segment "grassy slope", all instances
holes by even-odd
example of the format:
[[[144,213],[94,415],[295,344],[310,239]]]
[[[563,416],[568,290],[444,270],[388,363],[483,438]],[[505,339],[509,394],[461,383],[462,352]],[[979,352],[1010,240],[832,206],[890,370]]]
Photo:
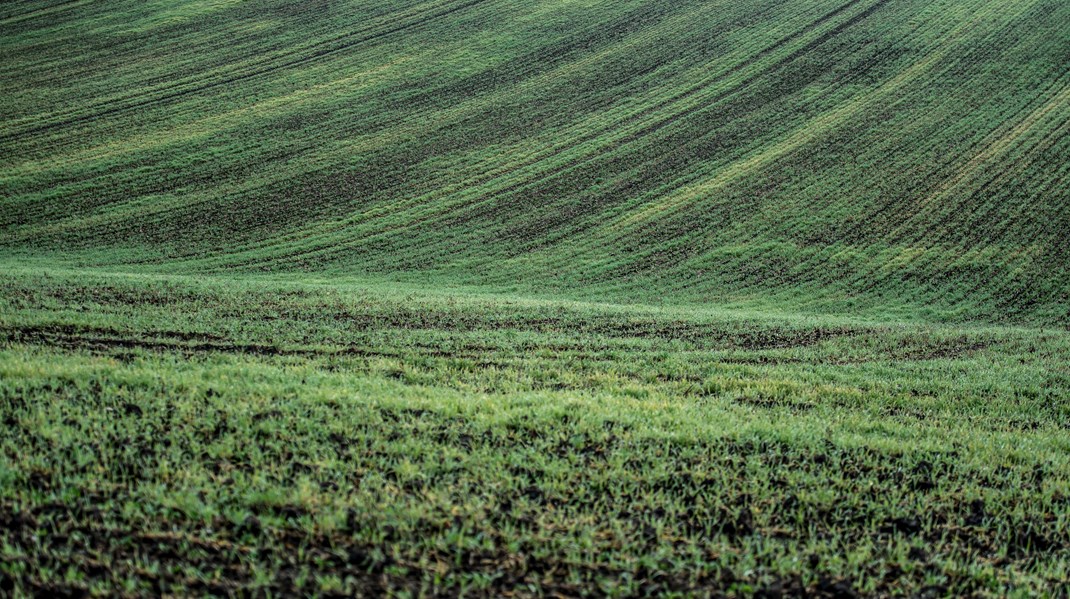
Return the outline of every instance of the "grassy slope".
[[[26,588],[228,593],[240,588],[278,593],[425,592],[650,594],[699,588],[734,596],[755,592],[964,595],[1052,593],[1070,581],[1064,543],[1070,532],[1069,337],[1065,332],[983,327],[955,328],[731,311],[538,301],[461,291],[432,292],[394,287],[339,286],[17,271],[0,288],[0,413],[9,432],[0,442],[0,521],[5,525],[2,573]]]
[[[1068,581],[1070,258],[1066,248],[1070,115],[1070,4],[1055,0],[720,2],[439,0],[395,2],[94,1],[5,3],[0,12],[0,419],[10,434],[0,437],[0,588],[107,592],[368,591],[660,592],[697,586],[735,595],[759,589],[817,593],[1057,593]]]
[[[509,2],[501,0],[366,3],[259,0],[252,2],[67,3],[35,12],[23,4],[0,17],[5,91],[0,136],[0,251],[12,255],[54,254],[70,263],[189,272],[311,271],[478,283],[606,297],[687,301],[770,300],[829,310],[892,310],[949,318],[1066,324],[1070,303],[1066,245],[1070,137],[1069,6],[1059,0],[881,0],[781,2]]]

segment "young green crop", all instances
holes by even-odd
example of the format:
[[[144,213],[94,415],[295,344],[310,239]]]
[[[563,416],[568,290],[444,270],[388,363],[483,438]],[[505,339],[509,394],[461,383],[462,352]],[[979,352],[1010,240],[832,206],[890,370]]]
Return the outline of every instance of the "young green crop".
[[[717,309],[644,307],[525,299],[465,289],[427,291],[377,283],[336,285],[226,278],[188,278],[9,269],[0,294],[0,414],[9,432],[0,443],[0,515],[5,521],[3,576],[26,591],[313,594],[446,593],[750,594],[758,590],[826,594],[1044,594],[1066,584],[1070,449],[1067,441],[1070,338],[1064,332],[994,327],[953,327]]]
[[[131,1],[28,1],[0,4],[0,581],[0,595],[358,595],[1065,596],[1068,583],[1070,324],[1070,74],[1066,63],[1070,3],[1057,0],[673,0]]]
[[[1048,0],[838,0],[714,2],[449,0],[309,3],[257,0],[250,2],[120,2],[13,9],[0,22],[5,96],[0,101],[0,255],[146,272],[313,272],[328,276],[386,277],[438,285],[471,284],[603,301],[752,303],[894,317],[1066,326],[1070,301],[1067,264],[1070,74],[1065,70],[1067,4]]]

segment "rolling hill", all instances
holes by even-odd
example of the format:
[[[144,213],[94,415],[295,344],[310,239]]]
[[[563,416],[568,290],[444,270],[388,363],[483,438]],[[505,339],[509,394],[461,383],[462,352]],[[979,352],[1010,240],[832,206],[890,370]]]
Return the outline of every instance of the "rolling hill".
[[[1070,581],[1070,6],[1065,0],[20,0],[0,8],[0,596],[304,596],[1065,597]]]
[[[0,251],[11,256],[51,256],[72,264],[172,272],[310,272],[466,283],[598,297],[709,302],[769,300],[828,310],[935,310],[936,316],[1065,324],[1070,316],[1067,187],[1070,147],[1070,7],[1058,0],[1017,1],[675,2],[263,2],[18,3],[0,15],[5,90],[0,127]]]

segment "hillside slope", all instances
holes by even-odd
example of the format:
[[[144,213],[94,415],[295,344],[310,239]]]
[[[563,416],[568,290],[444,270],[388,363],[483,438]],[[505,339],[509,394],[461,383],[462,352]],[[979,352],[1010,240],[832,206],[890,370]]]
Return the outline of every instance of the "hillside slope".
[[[0,6],[0,256],[115,268],[178,272],[311,272],[469,283],[591,296],[688,301],[776,301],[817,309],[856,310],[897,307],[946,318],[1067,324],[1070,312],[1070,4],[1061,0],[876,0],[736,1],[394,0],[386,2],[126,1],[22,2]]]

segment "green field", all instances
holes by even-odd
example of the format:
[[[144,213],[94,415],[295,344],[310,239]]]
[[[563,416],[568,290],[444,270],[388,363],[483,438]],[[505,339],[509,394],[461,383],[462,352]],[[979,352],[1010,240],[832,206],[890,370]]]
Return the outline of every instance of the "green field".
[[[306,0],[26,0],[0,4],[0,531],[0,596],[729,596],[1066,596],[1070,587],[1070,4],[1064,0]]]

